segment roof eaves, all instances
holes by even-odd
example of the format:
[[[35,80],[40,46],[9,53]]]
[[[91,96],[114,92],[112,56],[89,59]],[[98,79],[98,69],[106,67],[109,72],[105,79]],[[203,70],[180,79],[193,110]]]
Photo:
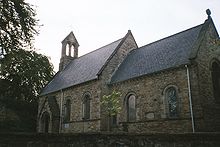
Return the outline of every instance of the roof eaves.
[[[51,79],[44,87],[44,88],[41,89],[39,96],[41,96],[41,95],[43,91],[54,79],[57,75],[57,74],[61,72],[59,71],[56,73],[55,74]]]
[[[156,71],[144,74],[136,76],[130,78],[117,81],[109,82],[109,85],[112,85],[123,82],[130,80],[131,80],[142,77],[147,76],[154,74],[155,74],[166,71],[171,70],[178,68],[180,68],[186,65],[190,65],[191,63],[191,61],[187,62],[189,63],[180,64],[182,65],[174,66],[169,68],[163,69]]]
[[[77,83],[73,85],[69,86],[59,89],[53,91],[45,92],[47,93],[42,93],[38,96],[44,96],[52,93],[59,92],[57,91],[68,89],[68,88],[82,84],[93,81],[93,80],[97,80],[98,78],[98,76],[96,76],[96,77],[86,81],[79,83]]]

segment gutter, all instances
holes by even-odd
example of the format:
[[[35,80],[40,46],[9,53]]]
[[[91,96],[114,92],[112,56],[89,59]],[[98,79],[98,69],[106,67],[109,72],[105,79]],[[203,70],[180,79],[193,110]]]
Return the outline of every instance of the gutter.
[[[62,127],[62,112],[63,98],[64,95],[62,90],[61,88],[61,94],[60,107],[60,123],[59,127],[60,125],[59,129],[59,133],[61,133]]]
[[[195,133],[195,126],[194,117],[192,103],[191,87],[190,80],[189,69],[187,64],[186,66],[185,64],[187,77],[188,87],[188,93],[189,99],[190,105],[189,103],[190,107],[190,112],[191,118],[192,128],[192,132]]]

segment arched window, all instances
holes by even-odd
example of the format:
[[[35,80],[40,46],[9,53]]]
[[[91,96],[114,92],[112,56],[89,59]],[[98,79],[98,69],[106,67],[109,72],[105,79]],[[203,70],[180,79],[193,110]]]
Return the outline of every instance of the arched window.
[[[89,94],[85,94],[83,98],[83,119],[90,119],[90,95]]]
[[[212,67],[212,75],[213,89],[214,97],[216,101],[216,102],[220,103],[220,66],[217,62],[213,62]]]
[[[167,104],[168,113],[168,117],[173,118],[178,117],[178,112],[179,106],[177,94],[177,91],[175,87],[168,87],[170,88],[166,89],[165,96],[166,96]]]
[[[67,99],[65,104],[64,111],[64,122],[66,122],[70,121],[71,109],[71,102],[69,98],[68,101]]]
[[[71,57],[74,57],[74,52],[75,50],[74,45],[71,45]]]
[[[67,45],[66,43],[66,56],[69,56],[70,53],[69,50],[70,52],[69,48],[70,48],[68,43]]]
[[[111,115],[111,124],[112,126],[116,126],[117,124],[117,115],[113,115],[112,117]]]
[[[127,98],[127,105],[126,103],[127,107],[127,121],[131,122],[136,120],[136,98],[134,94],[130,94]]]
[[[41,132],[46,133],[50,132],[49,131],[49,130],[50,116],[48,112],[44,112],[42,115],[41,120]]]

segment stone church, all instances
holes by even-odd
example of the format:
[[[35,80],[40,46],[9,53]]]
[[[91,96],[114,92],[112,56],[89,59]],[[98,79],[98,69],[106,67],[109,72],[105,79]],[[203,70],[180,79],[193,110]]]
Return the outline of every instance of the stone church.
[[[207,11],[208,17],[203,24],[191,28],[141,47],[138,46],[130,29],[125,36],[96,50],[82,56],[78,57],[78,50],[79,44],[72,31],[62,42],[62,49],[59,70],[53,78],[42,91],[39,97],[38,120],[38,132],[64,133],[89,132],[98,132],[107,131],[109,126],[112,131],[145,133],[154,132],[176,133],[191,132],[214,131],[220,131],[220,48],[216,43],[219,39],[218,33],[215,27],[209,11]],[[114,90],[121,93],[120,104],[122,109],[117,115],[113,116],[109,119],[104,108],[101,104],[101,98],[105,95],[111,94]]]

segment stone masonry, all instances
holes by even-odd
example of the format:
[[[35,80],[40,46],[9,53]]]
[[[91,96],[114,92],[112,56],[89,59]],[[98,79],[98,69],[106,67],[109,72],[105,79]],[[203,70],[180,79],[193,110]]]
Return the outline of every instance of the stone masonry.
[[[116,116],[117,120],[115,125],[111,126],[111,130],[116,132],[143,133],[153,133],[157,132],[172,133],[181,133],[194,132],[213,131],[220,131],[220,105],[216,100],[213,93],[212,70],[212,62],[220,62],[220,48],[213,41],[220,38],[219,37],[210,15],[205,23],[185,31],[151,44],[158,46],[160,42],[170,39],[176,40],[178,34],[181,39],[181,34],[194,33],[198,30],[198,35],[193,43],[188,56],[189,62],[184,62],[181,64],[177,64],[168,68],[147,74],[142,75],[117,82],[112,82],[112,77],[116,74],[118,70],[121,70],[126,58],[131,54],[136,54],[139,49],[133,36],[130,30],[122,39],[103,47],[106,51],[103,56],[107,56],[107,52],[111,52],[100,67],[98,62],[89,72],[84,64],[85,73],[81,73],[89,77],[97,69],[96,77],[86,81],[68,86],[64,88],[56,89],[63,81],[67,83],[77,81],[71,77],[71,72],[69,77],[62,76],[68,70],[62,67],[58,73],[45,89],[43,94],[39,97],[38,120],[38,132],[45,132],[45,125],[47,125],[47,121],[42,114],[49,113],[48,132],[71,133],[76,133],[95,132],[108,131],[108,117],[106,113],[106,109],[101,104],[101,98],[105,95],[111,94],[113,90],[120,92],[122,95],[119,100],[122,111]],[[169,117],[170,102],[167,99],[166,90],[172,87],[176,90],[177,100],[176,98],[178,116],[173,118]],[[131,94],[135,96],[135,121],[128,121],[128,96]],[[90,94],[89,107],[90,119],[83,119],[84,112],[83,103],[85,94]],[[70,62],[68,66],[79,64],[75,67],[81,68],[82,66],[78,63],[84,63],[80,57],[76,56]],[[66,112],[66,101],[70,99],[70,120],[65,121],[64,116]],[[101,50],[96,50],[83,58],[94,55],[97,58],[96,54]],[[188,46],[190,40],[186,40],[186,45],[182,47]],[[75,50],[78,54],[78,41]],[[157,56],[165,56],[165,53],[161,53]],[[62,62],[66,56],[62,55]],[[72,32],[71,33],[72,37],[76,40]],[[186,51],[183,48],[180,53]],[[189,101],[192,100],[192,108]],[[98,58],[103,58],[100,54]],[[140,73],[144,71],[134,71]],[[55,82],[55,78],[60,79]],[[63,46],[62,50],[66,49]],[[71,42],[73,45],[75,42]]]

